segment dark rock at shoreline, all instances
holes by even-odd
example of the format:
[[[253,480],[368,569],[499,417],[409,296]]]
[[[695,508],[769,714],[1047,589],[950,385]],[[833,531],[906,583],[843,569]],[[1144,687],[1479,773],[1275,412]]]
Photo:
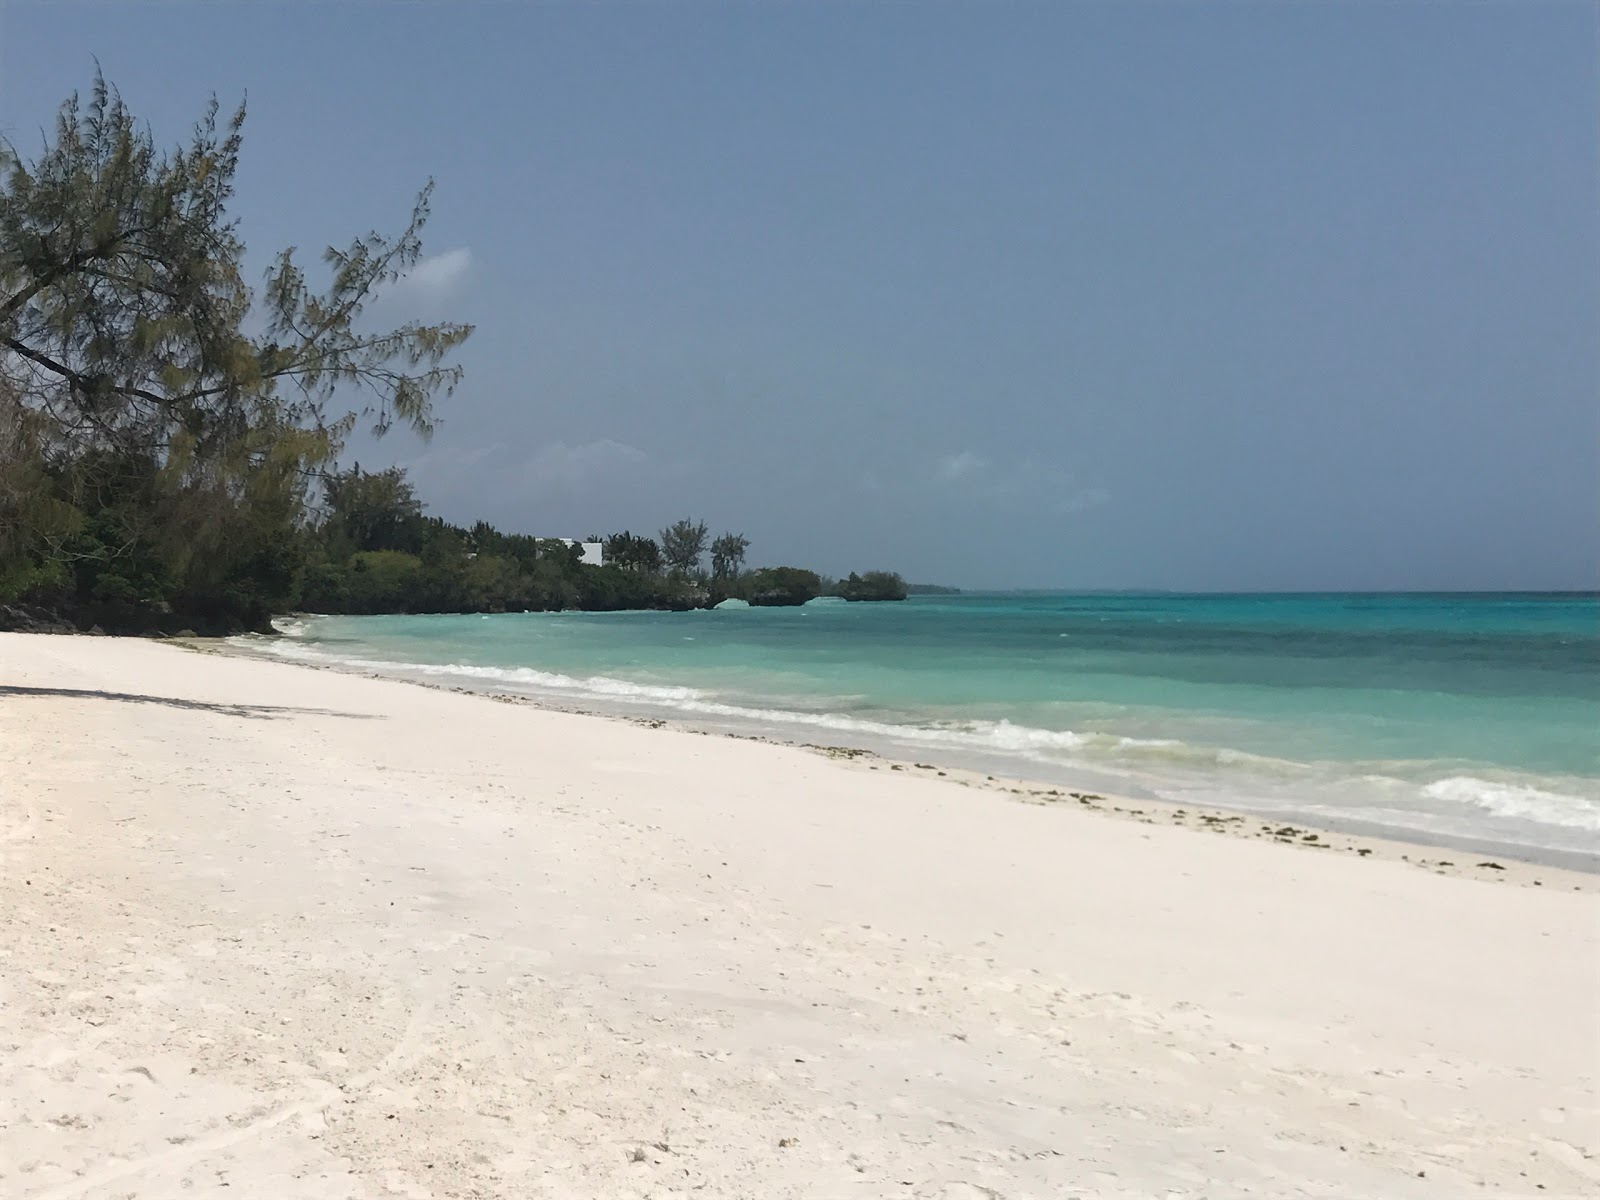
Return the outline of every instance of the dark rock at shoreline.
[[[57,614],[46,609],[24,604],[0,605],[0,632],[71,634],[79,632],[77,627]]]
[[[129,605],[95,605],[61,611],[21,602],[0,606],[0,632],[132,636],[154,638],[183,637],[217,637],[262,630],[252,630],[236,619],[207,619],[203,613],[175,614],[169,610]],[[261,627],[271,629],[263,617]]]

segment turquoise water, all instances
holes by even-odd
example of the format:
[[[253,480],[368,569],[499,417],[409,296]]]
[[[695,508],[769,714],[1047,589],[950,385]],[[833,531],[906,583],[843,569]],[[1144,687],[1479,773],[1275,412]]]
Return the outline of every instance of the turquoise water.
[[[284,624],[289,636],[251,641],[255,649],[292,658],[350,663],[433,680],[553,699],[575,707],[654,714],[832,744],[855,744],[1137,795],[1350,821],[1518,845],[1600,854],[1600,598],[1590,595],[1028,595],[919,597],[898,605],[817,601],[803,608],[672,613],[453,615],[305,619]]]

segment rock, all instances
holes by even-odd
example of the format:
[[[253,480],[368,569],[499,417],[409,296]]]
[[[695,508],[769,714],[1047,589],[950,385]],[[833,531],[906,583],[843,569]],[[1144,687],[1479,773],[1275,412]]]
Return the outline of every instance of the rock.
[[[75,626],[55,613],[42,608],[22,604],[0,605],[0,631],[32,633],[73,634],[78,632]]]

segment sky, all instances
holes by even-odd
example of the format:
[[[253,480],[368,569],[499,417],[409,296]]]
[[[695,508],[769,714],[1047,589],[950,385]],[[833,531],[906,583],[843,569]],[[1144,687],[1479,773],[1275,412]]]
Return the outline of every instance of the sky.
[[[685,514],[749,537],[751,564],[797,563],[833,573],[880,568],[956,586],[1229,590],[1552,589],[1600,587],[1600,6],[1589,3],[676,3],[81,3],[0,0],[0,132],[28,153],[67,93],[90,85],[96,60],[162,142],[176,143],[211,95],[250,106],[235,209],[256,270],[284,244],[312,253],[373,228],[398,230],[422,181],[438,181],[425,262],[380,304],[386,314],[474,322],[459,388],[427,445],[402,432],[351,447],[364,466],[405,464],[434,514],[548,537],[656,529]]]

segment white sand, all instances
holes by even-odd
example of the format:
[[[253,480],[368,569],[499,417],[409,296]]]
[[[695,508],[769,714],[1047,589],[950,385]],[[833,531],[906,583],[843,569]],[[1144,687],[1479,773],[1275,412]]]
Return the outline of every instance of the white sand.
[[[840,763],[811,752],[550,712],[404,685],[135,641],[0,636],[0,1195],[8,1198],[291,1197],[1432,1197],[1600,1195],[1600,897],[1552,871],[1537,889],[1034,804],[920,775]]]

